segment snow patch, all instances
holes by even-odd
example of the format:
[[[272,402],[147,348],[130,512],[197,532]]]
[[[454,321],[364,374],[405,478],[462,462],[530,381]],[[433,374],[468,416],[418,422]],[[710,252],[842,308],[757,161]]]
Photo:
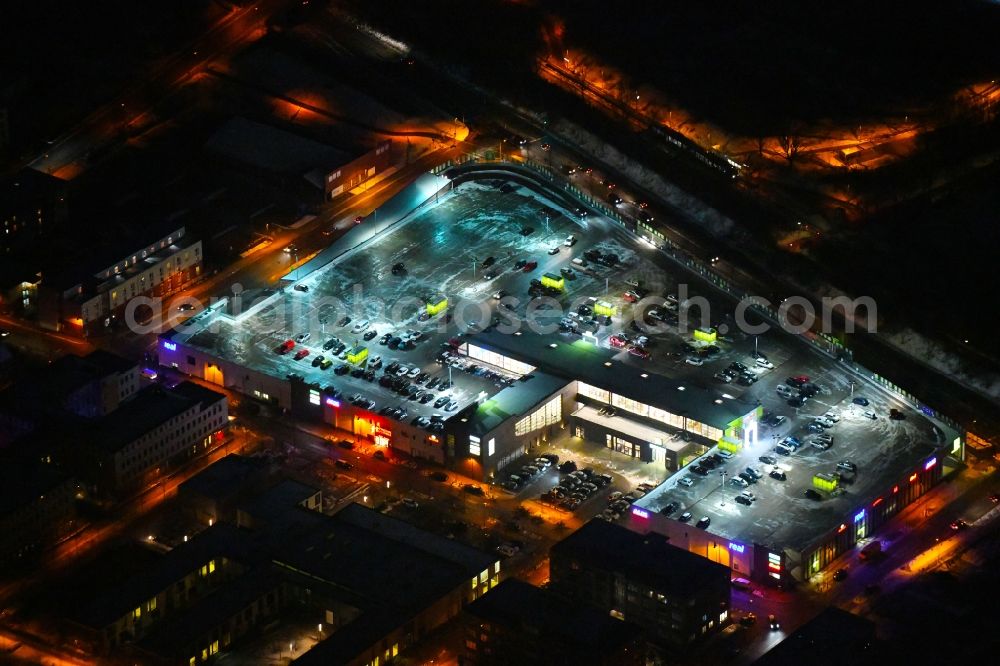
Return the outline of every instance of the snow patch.
[[[897,332],[882,336],[887,342],[901,351],[926,364],[964,386],[994,399],[1000,399],[1000,375],[992,372],[977,372],[973,374],[965,361],[941,344],[909,328],[905,328]]]

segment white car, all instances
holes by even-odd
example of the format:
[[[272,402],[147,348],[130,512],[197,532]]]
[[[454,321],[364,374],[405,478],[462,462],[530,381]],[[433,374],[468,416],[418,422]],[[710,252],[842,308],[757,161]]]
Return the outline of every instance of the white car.
[[[370,326],[370,322],[367,320],[362,320],[357,322],[352,329],[352,333],[360,333],[366,330]]]
[[[840,421],[840,414],[833,410],[830,410],[823,414],[823,418],[824,418],[835,423]]]
[[[678,484],[685,487],[690,487],[694,485],[694,483],[692,479],[688,477],[684,477],[678,480]]]
[[[755,361],[756,365],[763,368],[768,369],[774,369],[774,364],[765,358],[758,357]]]
[[[564,246],[568,247],[572,247],[577,241],[575,235],[570,234],[564,241]]]
[[[835,422],[831,420],[821,416],[814,419],[814,422],[825,428],[830,428],[834,426]]]
[[[689,356],[685,358],[685,362],[690,365],[695,366],[702,366],[704,362],[702,358],[697,356]]]

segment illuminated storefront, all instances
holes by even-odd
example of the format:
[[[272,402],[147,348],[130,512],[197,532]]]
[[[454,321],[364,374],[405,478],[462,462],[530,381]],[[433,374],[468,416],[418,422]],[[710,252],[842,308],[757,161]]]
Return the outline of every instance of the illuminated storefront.
[[[519,376],[527,375],[534,371],[535,367],[499,353],[471,344],[467,344],[464,350],[468,357],[507,371]]]
[[[617,408],[639,416],[661,422],[671,427],[704,437],[712,441],[719,441],[725,432],[720,429],[685,416],[674,414],[665,410],[640,402],[619,394],[582,382],[577,382],[577,388],[579,395],[604,404],[609,404]],[[744,419],[749,419],[749,415],[733,422],[730,427],[736,428],[742,435],[742,424]],[[756,424],[756,417],[747,421]]]

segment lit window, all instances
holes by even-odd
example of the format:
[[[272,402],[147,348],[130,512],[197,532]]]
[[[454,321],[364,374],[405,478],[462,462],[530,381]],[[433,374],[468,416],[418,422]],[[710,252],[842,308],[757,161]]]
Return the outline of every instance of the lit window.
[[[491,438],[488,442],[488,451],[487,455],[490,456],[494,455],[495,451],[495,438]]]
[[[481,455],[481,451],[480,438],[476,436],[470,435],[469,440],[469,454],[477,457]]]
[[[309,400],[310,404],[315,405],[320,405],[321,403],[320,394],[319,390],[311,389],[309,391]]]
[[[557,396],[530,415],[518,421],[515,425],[515,435],[520,436],[558,422],[562,419],[561,406],[561,397]]]

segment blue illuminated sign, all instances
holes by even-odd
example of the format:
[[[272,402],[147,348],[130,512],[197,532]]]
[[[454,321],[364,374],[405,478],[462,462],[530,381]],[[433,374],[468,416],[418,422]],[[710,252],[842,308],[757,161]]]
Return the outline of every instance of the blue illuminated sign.
[[[861,511],[856,514],[855,513],[854,519],[853,519],[855,523],[857,523],[863,520],[865,516],[865,511],[863,508]]]
[[[172,351],[176,351],[177,347],[176,343],[168,341],[164,341],[163,343],[163,347],[167,350]]]
[[[337,408],[339,409],[341,405],[339,401],[335,400],[332,398],[326,398],[325,400],[325,404],[332,407]]]
[[[632,510],[633,515],[640,518],[647,519],[649,518],[649,513],[645,510],[633,505]]]
[[[745,552],[745,545],[736,543],[734,542],[730,542],[728,548],[733,551],[741,554]]]

